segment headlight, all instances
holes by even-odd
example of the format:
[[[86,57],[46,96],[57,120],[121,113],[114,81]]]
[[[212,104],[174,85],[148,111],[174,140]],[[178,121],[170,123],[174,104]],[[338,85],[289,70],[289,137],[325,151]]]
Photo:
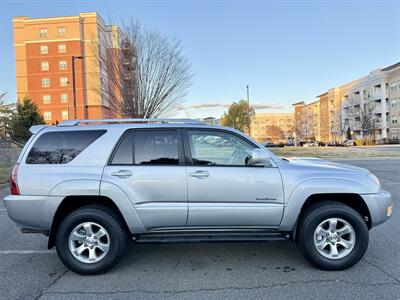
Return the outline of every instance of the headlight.
[[[379,179],[374,174],[370,173],[369,172],[368,176],[374,183],[380,187],[381,187],[381,185]]]

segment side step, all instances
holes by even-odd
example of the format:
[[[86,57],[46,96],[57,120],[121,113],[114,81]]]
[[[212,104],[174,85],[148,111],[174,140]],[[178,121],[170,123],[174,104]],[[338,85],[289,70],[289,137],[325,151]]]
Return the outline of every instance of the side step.
[[[291,238],[291,233],[274,231],[253,231],[231,232],[227,231],[217,232],[204,231],[178,232],[175,231],[171,232],[163,232],[149,233],[133,236],[133,240],[137,243],[184,243],[207,242],[245,242],[249,241],[253,242],[258,241],[287,240]]]

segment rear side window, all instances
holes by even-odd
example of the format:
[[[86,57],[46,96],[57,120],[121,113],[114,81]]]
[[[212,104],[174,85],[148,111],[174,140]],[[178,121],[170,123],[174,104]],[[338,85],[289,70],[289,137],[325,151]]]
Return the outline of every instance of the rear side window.
[[[29,153],[26,160],[26,164],[65,164],[71,161],[92,143],[106,132],[106,130],[90,130],[86,131],[66,131],[43,133],[34,144]]]
[[[178,144],[177,130],[134,130],[136,131],[131,131],[126,134],[118,146],[115,152],[111,162],[112,165],[179,165]]]
[[[113,165],[132,165],[133,163],[133,132],[131,131],[124,136],[122,140],[119,144],[117,150],[116,150],[111,163]]]

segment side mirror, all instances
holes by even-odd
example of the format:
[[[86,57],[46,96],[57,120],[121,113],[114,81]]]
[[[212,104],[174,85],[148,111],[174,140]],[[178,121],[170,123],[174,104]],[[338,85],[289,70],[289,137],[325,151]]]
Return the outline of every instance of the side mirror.
[[[252,150],[251,161],[250,159],[249,165],[254,166],[272,166],[269,155],[264,150],[256,148]]]

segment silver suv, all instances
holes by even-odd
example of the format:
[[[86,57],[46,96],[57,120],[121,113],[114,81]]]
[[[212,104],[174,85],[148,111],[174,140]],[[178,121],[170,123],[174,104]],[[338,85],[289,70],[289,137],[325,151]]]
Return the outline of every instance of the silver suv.
[[[129,119],[125,120],[81,120],[67,121],[55,126],[35,126],[31,128],[32,136],[25,146],[13,170],[11,180],[11,194],[4,199],[10,218],[22,227],[22,232],[40,232],[49,236],[48,248],[56,247],[60,259],[72,271],[82,274],[95,274],[106,271],[117,263],[131,239],[136,243],[177,242],[294,240],[301,252],[312,264],[321,269],[336,270],[349,268],[360,260],[367,249],[370,229],[387,220],[392,212],[391,194],[382,190],[378,178],[364,169],[317,159],[284,159],[277,157],[260,144],[238,131],[220,126],[209,126],[194,120],[174,119]]]

